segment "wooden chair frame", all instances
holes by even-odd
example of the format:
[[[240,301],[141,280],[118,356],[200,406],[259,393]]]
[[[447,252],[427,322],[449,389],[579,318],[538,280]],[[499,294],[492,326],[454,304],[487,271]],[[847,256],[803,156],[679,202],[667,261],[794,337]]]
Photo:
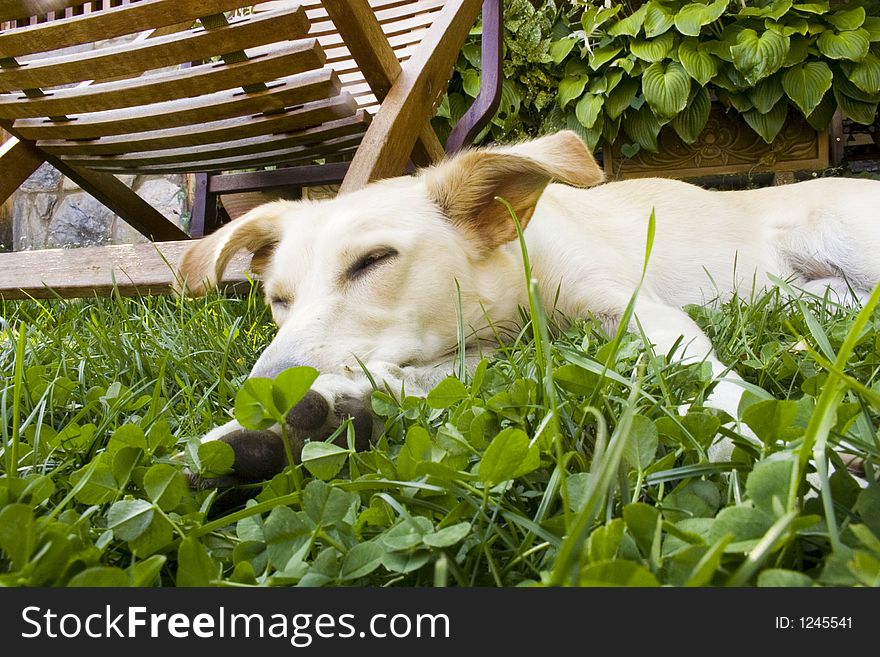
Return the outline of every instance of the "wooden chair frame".
[[[367,0],[323,0],[323,6],[381,106],[370,122],[351,161],[318,166],[296,166],[261,172],[220,175],[197,174],[196,204],[193,213],[193,232],[196,237],[216,227],[216,197],[222,194],[279,187],[294,187],[341,182],[341,193],[356,189],[371,181],[403,173],[410,160],[417,166],[429,164],[467,144],[491,119],[501,97],[501,0],[453,0],[445,3],[409,59],[402,67]],[[112,174],[65,161],[43,149],[0,113],[0,126],[12,137],[0,147],[0,202],[10,195],[46,161],[154,242],[177,242],[163,245],[139,245],[3,254],[0,270],[0,298],[71,296],[105,292],[115,286],[123,292],[167,293],[172,274],[168,263],[175,263],[190,236],[170,222]],[[459,50],[450,48],[449,43],[462,44],[482,7],[483,17],[483,73],[481,94],[451,134],[444,150],[430,124],[431,115],[443,94]],[[79,3],[69,0],[36,0],[43,7],[59,9]],[[127,9],[128,18],[138,15],[132,3]],[[231,277],[241,279],[242,271],[233,272]],[[140,0],[157,4],[165,0]],[[0,49],[0,68],[4,53]]]

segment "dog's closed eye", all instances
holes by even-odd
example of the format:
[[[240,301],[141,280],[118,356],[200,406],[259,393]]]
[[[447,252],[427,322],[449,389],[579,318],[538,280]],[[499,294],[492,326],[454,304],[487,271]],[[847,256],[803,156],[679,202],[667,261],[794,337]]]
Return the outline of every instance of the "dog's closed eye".
[[[276,296],[274,296],[269,299],[271,307],[275,310],[285,310],[289,307],[291,302],[290,299],[285,298]]]
[[[399,254],[396,249],[388,247],[383,248],[372,251],[357,259],[346,271],[346,278],[353,281],[371,271],[381,264],[389,261]]]

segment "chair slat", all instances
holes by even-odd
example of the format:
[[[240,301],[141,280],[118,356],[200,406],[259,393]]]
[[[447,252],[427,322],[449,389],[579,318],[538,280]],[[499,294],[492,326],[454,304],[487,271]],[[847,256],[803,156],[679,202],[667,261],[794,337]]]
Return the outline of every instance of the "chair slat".
[[[436,18],[437,11],[430,13],[425,13],[399,20],[382,24],[382,31],[388,37],[410,33],[414,30],[430,27]],[[329,21],[325,23],[312,24],[310,35],[320,37],[321,42],[325,47],[343,44],[343,38],[336,32],[334,24]]]
[[[119,44],[93,51],[23,62],[20,67],[0,70],[0,92],[66,85],[97,78],[104,79],[140,74],[147,70],[162,68],[280,41],[306,37],[308,23],[303,10],[294,13],[280,12],[257,14],[235,19],[228,26],[212,30],[196,29],[126,44]]]
[[[62,11],[68,8],[83,4],[83,0],[29,0],[25,1],[17,0],[4,0],[0,5],[0,22],[5,22],[45,15],[51,12],[57,12]]]
[[[183,97],[195,96],[269,81],[289,75],[293,71],[302,71],[320,68],[324,63],[323,50],[315,39],[302,39],[279,47],[267,46],[247,52],[254,58],[235,64],[212,63],[125,80],[55,90],[48,95],[35,98],[27,98],[17,93],[0,95],[0,118],[9,119],[56,116],[96,112],[168,101]]]
[[[267,166],[307,161],[331,155],[335,156],[353,152],[361,142],[361,134],[326,141],[315,145],[270,151],[248,156],[242,156],[230,158],[208,159],[190,163],[147,166],[134,168],[138,173],[153,174],[162,174],[185,173],[196,171],[210,172],[215,171],[226,171],[237,168],[246,168]],[[94,165],[89,167],[96,171],[121,174],[131,173],[132,169],[120,165],[123,160],[113,165],[102,166]]]
[[[195,21],[200,17],[233,10],[255,3],[247,0],[142,0],[136,3],[73,17],[56,20],[7,31],[0,33],[0,57],[19,57],[104,40],[148,30]]]
[[[284,110],[293,106],[339,94],[340,83],[333,70],[321,69],[299,74],[274,82],[267,90],[246,94],[232,90],[137,108],[101,112],[85,115],[61,122],[50,122],[39,119],[19,119],[14,124],[16,131],[26,139],[88,139],[189,125],[199,125],[206,122],[241,116]]]
[[[192,243],[188,240],[150,244],[87,247],[76,249],[51,249],[3,254],[3,265],[0,269],[0,299],[48,298],[108,295],[115,289],[122,294],[172,294],[176,270],[182,254]],[[223,284],[250,287],[245,275],[250,261],[250,255],[243,252],[233,257],[223,276]]]
[[[38,141],[38,147],[51,154],[61,156],[98,155],[114,155],[166,149],[189,148],[210,145],[268,134],[295,131],[314,126],[324,122],[354,116],[358,110],[356,101],[346,92],[333,97],[307,103],[282,113],[257,116],[247,116],[181,127],[139,133],[132,135],[125,134],[87,141],[57,140]]]
[[[146,170],[149,166],[194,163],[207,160],[235,158],[260,154],[284,148],[313,145],[323,141],[354,135],[362,135],[368,125],[370,115],[364,112],[358,112],[357,114],[334,121],[329,121],[294,132],[272,133],[250,138],[225,141],[215,144],[106,157],[94,156],[72,156],[63,158],[68,164],[93,168],[102,168],[120,165],[127,169]]]

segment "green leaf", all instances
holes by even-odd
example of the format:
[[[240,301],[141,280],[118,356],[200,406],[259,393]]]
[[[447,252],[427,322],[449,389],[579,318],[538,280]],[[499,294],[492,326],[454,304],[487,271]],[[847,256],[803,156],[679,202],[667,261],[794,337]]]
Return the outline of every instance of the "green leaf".
[[[149,498],[163,511],[169,511],[175,508],[188,490],[186,479],[178,469],[168,464],[159,463],[150,467],[144,475],[143,486]]]
[[[310,441],[305,444],[302,450],[301,459],[303,465],[312,475],[326,481],[332,479],[342,468],[350,453],[348,449],[334,444],[320,441]]]
[[[767,5],[760,7],[745,7],[741,9],[738,15],[745,17],[751,16],[756,17],[763,17],[775,19],[779,19],[791,9],[792,4],[792,0],[777,0]]]
[[[643,5],[629,16],[618,21],[609,27],[608,34],[612,36],[628,35],[629,36],[636,36],[642,27],[647,13],[648,5]]]
[[[859,28],[864,24],[866,16],[865,8],[859,6],[841,10],[824,16],[824,20],[832,25],[839,31],[850,31]]]
[[[550,46],[549,53],[551,58],[554,63],[558,64],[566,59],[577,42],[577,39],[573,37],[566,37],[552,42]]]
[[[814,585],[813,580],[805,574],[790,570],[775,568],[771,568],[763,571],[759,574],[757,581],[757,586],[762,587],[810,587]]]
[[[685,35],[697,37],[700,34],[702,27],[716,20],[723,14],[727,7],[729,0],[717,0],[709,5],[705,5],[695,2],[685,4],[675,17],[675,25],[679,32]]]
[[[657,62],[648,67],[642,75],[642,86],[644,95],[647,102],[659,117],[669,119],[673,118],[686,107],[690,90],[690,78],[682,65],[672,61],[664,62]]]
[[[784,71],[782,75],[782,86],[785,92],[791,100],[801,111],[805,116],[809,116],[819,104],[826,92],[830,89],[833,78],[833,74],[829,66],[824,62],[817,62],[813,61],[794,66]]]
[[[270,513],[264,524],[265,539],[269,563],[277,570],[283,571],[289,562],[295,558],[299,558],[303,550],[307,548],[312,532],[312,527],[305,520],[305,514],[298,513],[287,507],[274,507]]]
[[[384,552],[383,548],[375,542],[370,541],[356,544],[346,553],[342,561],[339,576],[340,580],[354,580],[365,576],[372,572],[381,565]]]
[[[705,45],[693,38],[685,38],[680,44],[677,52],[680,62],[686,71],[699,85],[704,86],[718,74],[719,62],[717,57],[709,52]]]
[[[313,368],[304,366],[298,366],[283,371],[273,379],[272,392],[274,406],[283,418],[306,394],[318,375],[318,371]]]
[[[764,31],[759,37],[755,30],[746,29],[737,34],[736,45],[731,46],[730,51],[735,68],[743,74],[748,83],[753,85],[776,72],[782,65],[789,49],[790,39],[770,30]]]
[[[829,4],[826,0],[825,2],[816,2],[810,3],[794,4],[792,8],[799,11],[820,15],[827,13],[830,9]]]
[[[848,95],[841,92],[839,87],[836,83],[834,86],[834,97],[841,109],[847,117],[856,122],[865,125],[873,125],[877,112],[878,102],[865,102],[854,99]]]
[[[630,103],[640,88],[639,80],[628,78],[619,83],[606,97],[604,105],[604,113],[611,119],[617,119],[630,105]]]
[[[861,90],[868,94],[877,94],[880,90],[880,59],[874,53],[869,53],[863,60],[852,65],[847,76],[850,81]]]
[[[625,524],[622,518],[615,518],[605,525],[597,527],[590,535],[588,545],[589,562],[597,562],[614,559],[617,555],[623,536]]]
[[[658,152],[658,147],[657,138],[661,127],[651,108],[645,103],[640,109],[634,112],[627,112],[623,119],[623,128],[627,135],[636,142],[641,148],[654,153]]]
[[[467,69],[461,73],[462,79],[462,88],[466,95],[474,99],[479,93],[481,86],[481,76],[480,72],[474,69]]]
[[[309,518],[318,526],[329,526],[343,524],[352,524],[355,517],[355,510],[360,500],[359,496],[355,493],[345,491],[339,488],[329,486],[322,481],[312,480],[305,488],[303,494],[303,509]]]
[[[880,486],[875,483],[860,492],[856,503],[854,509],[859,515],[862,521],[875,535],[880,536]]]
[[[754,109],[750,110],[742,115],[747,124],[768,144],[772,143],[782,128],[788,115],[788,104],[786,100],[781,100],[767,113],[763,114]]]
[[[623,455],[624,461],[637,470],[642,472],[650,465],[654,458],[659,444],[659,437],[657,429],[653,421],[644,415],[635,414],[632,418],[632,424],[630,430],[630,435]]]
[[[651,0],[646,4],[647,8],[643,23],[645,34],[648,38],[654,37],[664,33],[674,24],[674,14],[673,10],[665,6],[656,0]]]
[[[421,516],[415,516],[408,518],[403,518],[394,526],[385,532],[381,537],[381,542],[388,550],[397,551],[408,551],[422,545],[424,536],[433,532],[434,528],[430,520]]]
[[[659,528],[662,522],[660,511],[657,508],[644,503],[639,502],[626,505],[623,509],[623,518],[630,534],[644,557],[650,558],[658,546],[656,542],[660,539]]]
[[[732,534],[733,541],[727,548],[727,552],[748,552],[761,537],[769,530],[773,523],[771,517],[755,507],[744,505],[727,507],[721,510],[716,517],[709,532],[709,537],[712,542],[719,540],[726,534]]]
[[[265,378],[248,378],[236,394],[234,409],[235,419],[246,428],[254,430],[260,430],[268,428],[277,422],[282,422],[283,418],[275,407],[273,396],[273,383],[271,379]]]
[[[158,514],[154,514],[151,522],[144,532],[139,536],[128,544],[133,553],[136,557],[143,558],[148,557],[163,549],[171,543],[174,537],[174,527],[171,523],[164,515]]]
[[[67,586],[72,588],[81,587],[127,587],[129,584],[129,578],[125,571],[116,567],[98,566],[89,568],[77,574],[68,582]]]
[[[583,92],[590,78],[585,74],[577,76],[565,76],[559,83],[557,101],[560,107],[564,109],[571,101],[579,97]]]
[[[435,556],[428,550],[422,550],[413,553],[387,552],[382,556],[382,565],[388,570],[396,573],[405,574],[419,569],[429,562]]]
[[[820,52],[826,57],[833,59],[841,59],[853,61],[861,61],[868,53],[870,45],[869,35],[866,30],[860,28],[856,30],[837,33],[830,31],[823,31],[818,38],[816,44]]]
[[[715,514],[721,503],[721,496],[716,484],[703,480],[691,480],[679,486],[665,497],[662,502],[662,511],[665,518],[672,522],[678,522],[685,519],[709,517]]]
[[[138,426],[131,424],[126,424],[115,430],[108,444],[108,451],[115,451],[126,446],[136,447],[145,450],[147,449],[147,440],[143,430]]]
[[[538,446],[530,446],[529,437],[519,428],[507,428],[495,436],[485,451],[478,469],[479,480],[490,487],[497,484],[523,475],[537,468],[540,464]]]
[[[807,120],[811,127],[818,131],[826,129],[837,109],[834,93],[826,92],[822,99],[813,111],[807,116]]]
[[[791,400],[766,400],[754,403],[744,411],[742,419],[752,430],[759,439],[766,444],[772,445],[779,441],[787,441],[798,437],[803,434],[804,428],[796,425],[795,420],[798,414],[798,403]]]
[[[654,575],[643,566],[634,562],[622,560],[609,560],[591,564],[582,569],[578,582],[578,586],[652,587],[659,586],[659,582]]]
[[[775,458],[756,463],[746,482],[746,490],[749,498],[756,507],[771,517],[776,517],[784,509],[791,483],[791,479],[794,469],[794,461],[790,458]]]
[[[871,43],[880,42],[880,16],[867,16],[862,28],[868,33],[868,38]]]
[[[466,387],[458,378],[452,377],[447,377],[440,382],[437,386],[428,393],[426,401],[431,408],[440,409],[445,409],[449,408],[468,397],[468,391]]]
[[[667,32],[659,36],[651,39],[633,39],[630,43],[630,50],[636,57],[649,62],[659,62],[665,59],[669,54],[672,49],[674,42],[674,34],[671,32]]]
[[[195,538],[188,536],[182,540],[178,550],[178,565],[176,583],[177,587],[203,587],[211,585],[220,575],[220,566],[210,555],[206,547]]]
[[[0,509],[0,549],[6,553],[12,563],[13,570],[20,570],[26,565],[34,549],[36,540],[34,516],[30,506],[16,503],[8,505]]]
[[[131,578],[131,585],[135,587],[149,587],[155,585],[162,569],[167,561],[167,557],[163,555],[155,555],[136,563],[128,568],[128,572]]]
[[[590,93],[585,93],[578,102],[575,107],[575,115],[579,122],[586,128],[591,128],[594,126],[603,106],[603,100],[601,96]]]
[[[114,536],[118,539],[126,541],[132,541],[139,537],[148,527],[152,520],[154,512],[153,505],[145,500],[132,499],[118,501],[111,506],[107,514],[107,527],[113,531]]]
[[[711,101],[706,87],[700,87],[693,95],[684,111],[679,114],[669,123],[684,143],[689,144],[694,143],[707,124],[711,108]]]
[[[464,539],[470,533],[471,525],[469,522],[461,522],[425,535],[423,539],[424,544],[430,547],[439,548],[449,547]]]
[[[617,55],[622,49],[620,46],[610,45],[594,49],[590,54],[588,60],[588,64],[591,70],[595,71],[601,68]]]
[[[747,94],[755,109],[763,113],[769,112],[784,95],[784,90],[779,75],[774,75],[763,80],[754,88],[748,91]]]
[[[199,444],[197,451],[199,462],[199,474],[206,477],[211,477],[223,475],[231,472],[234,462],[235,455],[232,447],[228,444],[219,440],[214,440]]]

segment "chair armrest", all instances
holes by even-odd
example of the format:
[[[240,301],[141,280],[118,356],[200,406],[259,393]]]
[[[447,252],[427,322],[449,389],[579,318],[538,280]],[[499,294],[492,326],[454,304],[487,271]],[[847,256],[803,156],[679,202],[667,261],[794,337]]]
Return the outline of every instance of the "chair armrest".
[[[482,7],[481,70],[480,91],[471,106],[454,127],[445,144],[445,149],[448,154],[455,153],[471,143],[478,134],[489,122],[497,110],[500,103],[503,82],[502,69],[503,34],[502,27],[502,0],[484,0]]]

